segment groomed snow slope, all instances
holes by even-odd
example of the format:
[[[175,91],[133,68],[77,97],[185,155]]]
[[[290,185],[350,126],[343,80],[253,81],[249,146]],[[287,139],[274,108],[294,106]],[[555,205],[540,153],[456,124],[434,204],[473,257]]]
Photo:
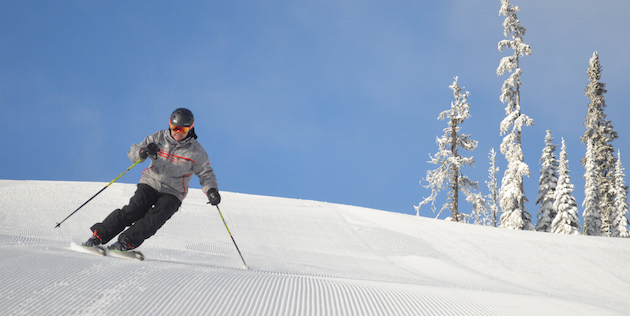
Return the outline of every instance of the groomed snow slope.
[[[223,192],[221,209],[250,269],[245,270],[216,209],[206,204],[205,194],[193,189],[179,211],[161,230],[140,247],[147,259],[142,262],[83,254],[68,249],[72,240],[79,242],[90,237],[89,226],[102,219],[111,211],[126,204],[136,185],[115,183],[58,228],[53,227],[106,184],[97,183],[0,180],[0,310],[3,315],[622,315],[630,313],[630,255],[629,240],[513,231],[453,223],[389,212],[328,203]]]

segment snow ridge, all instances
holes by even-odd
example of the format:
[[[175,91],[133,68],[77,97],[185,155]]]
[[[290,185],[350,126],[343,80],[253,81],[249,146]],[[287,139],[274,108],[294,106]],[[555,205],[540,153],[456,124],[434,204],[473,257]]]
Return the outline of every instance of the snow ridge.
[[[141,248],[146,258],[144,262],[84,254],[69,250],[69,240],[79,241],[90,236],[88,227],[117,207],[123,206],[136,188],[132,184],[115,184],[59,228],[53,228],[56,222],[104,184],[95,183],[0,180],[0,308],[4,315],[579,315],[621,315],[628,311],[630,273],[618,268],[628,262],[630,254],[622,239],[546,234],[460,224],[344,205],[224,192],[221,210],[251,270],[245,270],[216,211],[205,204],[205,196],[198,190],[191,190],[180,211],[153,237],[145,242]]]

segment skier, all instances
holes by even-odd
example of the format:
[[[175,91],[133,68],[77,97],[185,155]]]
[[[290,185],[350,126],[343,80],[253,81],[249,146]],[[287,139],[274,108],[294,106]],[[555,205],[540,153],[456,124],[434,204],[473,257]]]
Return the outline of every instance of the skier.
[[[107,243],[118,235],[118,240],[107,248],[111,250],[118,251],[127,251],[138,247],[148,238],[155,234],[160,227],[177,211],[187,194],[190,181],[194,172],[199,179],[202,189],[212,205],[218,205],[221,200],[215,175],[209,161],[207,154],[198,141],[194,129],[194,116],[190,110],[183,108],[177,108],[171,115],[169,121],[169,129],[158,131],[148,136],[139,144],[133,144],[127,154],[131,162],[151,157],[151,165],[144,170],[134,195],[130,199],[129,204],[120,209],[116,209],[105,218],[103,222],[94,224],[91,228],[93,235],[82,246],[92,247]]]

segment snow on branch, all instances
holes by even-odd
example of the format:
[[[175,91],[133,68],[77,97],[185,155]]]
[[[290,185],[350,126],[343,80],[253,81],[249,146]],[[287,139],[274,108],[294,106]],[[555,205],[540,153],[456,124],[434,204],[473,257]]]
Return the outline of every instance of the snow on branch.
[[[525,28],[521,26],[516,14],[521,9],[517,6],[512,6],[508,0],[501,0],[501,7],[499,14],[507,17],[503,23],[504,35],[510,39],[501,40],[498,44],[498,49],[502,52],[505,48],[514,49],[514,54],[502,58],[497,69],[497,75],[502,75],[507,72],[511,73],[502,85],[501,102],[506,104],[505,110],[506,116],[500,125],[500,135],[505,135],[500,147],[508,162],[508,166],[504,174],[499,195],[500,206],[503,211],[501,218],[501,226],[506,228],[531,230],[533,227],[530,213],[526,212],[524,204],[527,200],[523,187],[523,176],[529,176],[529,167],[525,164],[521,146],[521,130],[524,125],[533,125],[533,119],[521,113],[520,95],[521,77],[522,71],[519,66],[519,58],[526,55],[530,55],[532,51],[530,46],[524,43],[523,38],[526,32]]]

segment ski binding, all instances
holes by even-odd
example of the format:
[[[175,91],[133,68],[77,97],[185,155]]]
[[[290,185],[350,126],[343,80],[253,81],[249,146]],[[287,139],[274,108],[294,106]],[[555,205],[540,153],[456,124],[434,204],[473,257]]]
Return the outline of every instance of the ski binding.
[[[106,250],[103,246],[91,246],[91,247],[78,244],[72,241],[70,247],[72,251],[73,250],[84,253],[93,254],[102,256],[106,256],[107,255]]]
[[[143,253],[137,250],[122,251],[116,250],[110,250],[108,249],[105,253],[109,256],[126,259],[136,260],[143,261],[144,257]]]

